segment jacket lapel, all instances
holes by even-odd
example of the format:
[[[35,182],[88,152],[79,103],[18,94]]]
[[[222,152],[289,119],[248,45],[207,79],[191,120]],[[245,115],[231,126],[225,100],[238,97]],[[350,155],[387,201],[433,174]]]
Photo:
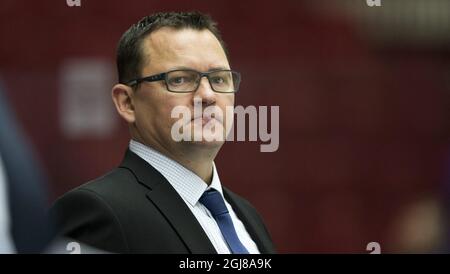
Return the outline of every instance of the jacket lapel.
[[[257,219],[253,212],[249,211],[248,207],[243,204],[238,196],[227,189],[228,188],[223,187],[225,199],[229,202],[236,214],[243,223],[248,232],[257,245],[260,252],[263,253],[275,253],[275,251],[269,234],[265,228],[264,224],[257,220]]]
[[[185,203],[176,191],[166,179],[154,168],[138,156],[129,150],[127,150],[124,160],[120,167],[129,169],[135,175],[139,182],[143,184],[151,190],[145,195],[160,211],[171,225],[191,253],[208,254],[217,253],[203,229]]]

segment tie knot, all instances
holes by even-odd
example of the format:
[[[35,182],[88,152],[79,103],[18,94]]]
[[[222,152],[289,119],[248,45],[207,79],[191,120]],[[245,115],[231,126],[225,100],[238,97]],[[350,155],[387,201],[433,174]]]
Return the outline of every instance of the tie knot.
[[[214,217],[220,216],[220,215],[228,213],[228,210],[223,199],[221,194],[217,190],[211,189],[212,190],[205,191],[199,200],[211,213]]]

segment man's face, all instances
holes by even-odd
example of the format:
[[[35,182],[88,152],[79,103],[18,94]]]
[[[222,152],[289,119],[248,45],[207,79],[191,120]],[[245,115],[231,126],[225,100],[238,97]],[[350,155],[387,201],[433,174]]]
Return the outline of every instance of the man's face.
[[[133,93],[133,101],[135,116],[135,125],[140,137],[147,144],[152,145],[156,143],[165,149],[172,152],[181,146],[195,146],[208,149],[219,149],[224,140],[206,141],[204,137],[202,141],[190,142],[183,141],[179,143],[174,140],[171,134],[172,125],[181,118],[171,118],[171,112],[175,107],[180,106],[188,108],[191,114],[191,119],[184,124],[184,128],[191,128],[191,135],[198,134],[207,134],[211,132],[203,130],[206,124],[217,124],[216,129],[223,131],[223,137],[227,133],[223,126],[224,118],[219,115],[215,119],[209,120],[203,117],[194,117],[194,102],[202,101],[203,109],[208,106],[218,108],[225,116],[226,106],[234,106],[234,94],[217,93],[212,90],[207,78],[203,77],[197,90],[191,93],[177,93],[169,92],[164,81],[150,82],[141,83],[139,89]],[[170,28],[161,28],[150,35],[143,41],[142,48],[144,63],[141,76],[148,76],[177,69],[191,69],[201,72],[205,72],[220,69],[230,69],[226,55],[219,41],[209,30],[200,30],[187,29],[177,30]]]

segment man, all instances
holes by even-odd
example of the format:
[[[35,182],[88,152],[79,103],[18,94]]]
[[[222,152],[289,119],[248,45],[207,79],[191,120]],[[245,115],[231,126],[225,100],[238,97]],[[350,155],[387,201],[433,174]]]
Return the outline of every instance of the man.
[[[231,71],[224,45],[214,22],[207,16],[196,12],[188,13],[159,13],[144,18],[125,32],[119,43],[117,57],[119,83],[112,88],[112,98],[119,114],[129,125],[131,140],[123,161],[120,166],[109,173],[66,194],[55,203],[54,212],[59,216],[61,231],[64,235],[86,244],[109,252],[124,253],[274,253],[273,244],[262,220],[254,208],[245,200],[221,185],[220,179],[213,161],[224,142],[221,138],[205,138],[179,141],[172,133],[172,127],[178,121],[171,112],[178,106],[192,111],[199,105],[226,112],[226,107],[234,106],[234,93],[238,90],[240,77],[238,72]],[[191,132],[192,136],[200,134],[212,134],[204,130],[207,124],[223,130],[219,135],[226,136],[231,128],[223,126],[226,119],[217,112],[213,118],[202,114],[190,117],[181,127],[183,132]]]

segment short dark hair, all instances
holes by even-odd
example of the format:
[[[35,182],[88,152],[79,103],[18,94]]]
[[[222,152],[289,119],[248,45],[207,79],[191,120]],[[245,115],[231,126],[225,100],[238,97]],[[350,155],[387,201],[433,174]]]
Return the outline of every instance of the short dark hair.
[[[212,20],[210,16],[197,12],[160,12],[145,17],[135,24],[130,27],[122,36],[118,44],[117,51],[117,61],[118,77],[119,83],[125,84],[133,79],[141,77],[140,73],[143,65],[142,41],[153,32],[163,27],[170,27],[176,29],[182,29],[189,28],[197,30],[208,30],[212,32],[219,41],[228,57],[227,49],[217,28],[217,23]]]

